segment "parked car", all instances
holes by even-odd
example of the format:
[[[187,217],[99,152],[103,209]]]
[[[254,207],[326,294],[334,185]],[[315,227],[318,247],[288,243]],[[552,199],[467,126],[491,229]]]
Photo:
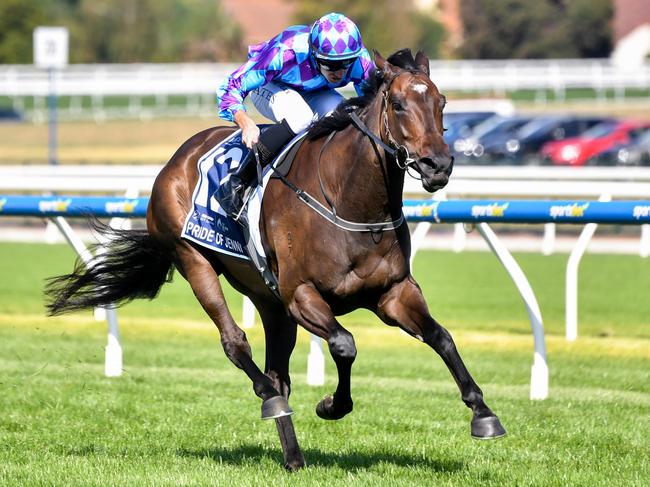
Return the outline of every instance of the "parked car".
[[[598,154],[587,161],[585,165],[596,166],[650,166],[650,129],[646,129],[645,131],[633,140],[626,143],[616,145]]]
[[[496,115],[495,112],[457,112],[455,113],[445,114],[443,121],[446,130],[444,135],[444,139],[450,147],[453,147],[455,141],[460,138],[468,137],[471,133],[474,127],[484,121]]]
[[[599,153],[621,143],[626,143],[634,139],[650,127],[650,122],[608,120],[591,128],[579,136],[561,141],[549,142],[542,147],[542,156],[555,165],[562,165],[579,166],[584,165],[587,160]]]
[[[23,121],[23,116],[18,112],[12,109],[8,108],[0,108],[0,122],[18,122]]]
[[[567,115],[557,115],[553,116],[543,116],[536,118],[522,127],[514,134],[505,140],[501,139],[489,145],[484,145],[484,157],[488,162],[496,164],[526,164],[537,165],[542,164],[543,160],[539,151],[545,143],[554,140],[563,140],[569,137],[573,137],[604,121],[604,117],[590,117]]]
[[[494,116],[482,122],[476,126],[469,137],[457,139],[453,144],[452,151],[456,158],[456,163],[461,164],[479,164],[484,160],[480,157],[484,154],[484,144],[491,144],[494,140],[506,137],[510,137],[521,127],[533,119],[529,116],[515,115],[517,116]]]

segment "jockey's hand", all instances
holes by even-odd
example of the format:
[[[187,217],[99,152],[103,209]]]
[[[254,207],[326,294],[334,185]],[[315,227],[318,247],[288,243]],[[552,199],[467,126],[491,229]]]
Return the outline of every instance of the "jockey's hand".
[[[256,124],[244,111],[237,111],[234,117],[235,121],[242,131],[242,141],[248,148],[252,148],[253,144],[257,143],[259,139],[260,131],[259,127]]]

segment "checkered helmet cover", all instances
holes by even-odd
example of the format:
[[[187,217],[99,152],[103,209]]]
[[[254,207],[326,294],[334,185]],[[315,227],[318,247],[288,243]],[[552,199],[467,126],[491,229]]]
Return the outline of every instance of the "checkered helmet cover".
[[[361,37],[358,27],[347,17],[338,13],[330,13],[317,20],[313,25],[310,32],[309,40],[313,55],[319,59],[336,60],[356,58],[363,48]]]

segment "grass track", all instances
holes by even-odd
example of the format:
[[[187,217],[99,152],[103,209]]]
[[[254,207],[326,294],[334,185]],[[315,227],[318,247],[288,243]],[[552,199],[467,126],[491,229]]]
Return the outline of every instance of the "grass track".
[[[648,428],[650,421],[650,345],[647,299],[648,262],[636,257],[587,256],[581,267],[581,339],[572,345],[562,339],[562,270],[566,257],[517,256],[538,295],[549,333],[547,341],[551,371],[551,399],[541,402],[529,402],[528,391],[532,343],[523,306],[497,261],[489,254],[424,252],[417,262],[418,276],[434,314],[452,330],[466,363],[510,433],[497,442],[476,442],[469,439],[469,416],[442,361],[425,346],[375,322],[367,313],[352,313],[343,322],[354,333],[360,352],[353,371],[354,412],[340,422],[323,422],[312,411],[322,395],[333,390],[332,362],[327,360],[327,385],[313,389],[305,385],[307,334],[301,334],[292,361],[294,388],[292,399],[297,431],[310,468],[291,476],[283,471],[275,426],[259,420],[259,403],[243,374],[232,366],[221,351],[218,337],[180,277],[152,303],[133,303],[120,312],[125,358],[125,376],[116,380],[102,377],[105,328],[86,313],[51,319],[42,316],[41,279],[70,269],[73,254],[64,246],[0,245],[0,485],[365,485],[645,485],[650,476]],[[259,325],[247,332],[257,359],[263,358],[263,339]],[[239,300],[229,289],[228,294],[237,314]],[[446,277],[444,287],[433,278],[437,273]]]

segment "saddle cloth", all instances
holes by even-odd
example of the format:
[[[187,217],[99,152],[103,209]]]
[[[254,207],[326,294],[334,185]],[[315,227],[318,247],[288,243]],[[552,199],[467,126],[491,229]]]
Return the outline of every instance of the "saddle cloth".
[[[270,166],[264,169],[261,185],[251,192],[247,192],[247,202],[243,217],[240,221],[249,222],[244,228],[225,214],[214,196],[216,189],[232,169],[236,168],[250,151],[241,141],[241,130],[237,130],[212,148],[199,158],[197,165],[199,177],[192,198],[193,206],[187,216],[180,236],[217,252],[248,260],[252,261],[272,289],[275,279],[269,272],[259,230],[259,221],[264,191],[273,172]],[[282,164],[284,173],[288,172],[288,167],[307,131],[294,138],[273,161],[272,165]]]

